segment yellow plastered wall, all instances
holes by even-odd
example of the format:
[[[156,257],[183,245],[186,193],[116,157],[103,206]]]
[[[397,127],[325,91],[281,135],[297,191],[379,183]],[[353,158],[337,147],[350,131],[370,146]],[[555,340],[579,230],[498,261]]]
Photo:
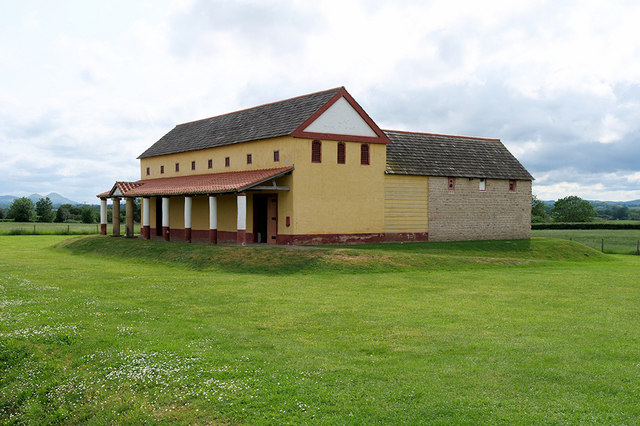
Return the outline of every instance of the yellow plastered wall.
[[[289,187],[290,191],[276,191],[278,198],[278,234],[377,233],[384,232],[384,171],[386,167],[386,146],[382,144],[369,144],[370,165],[360,165],[361,142],[345,142],[346,154],[346,164],[337,164],[337,141],[322,140],[322,163],[311,163],[311,150],[312,140],[289,137],[283,137],[202,150],[141,159],[142,179],[282,167],[293,165],[295,169],[292,174],[283,176],[276,180],[277,185]],[[236,231],[237,219],[237,202],[235,193],[218,195],[218,229],[222,231]],[[208,197],[194,197],[192,215],[192,229],[208,229]],[[184,228],[184,197],[170,197],[170,227],[175,228]],[[253,191],[247,191],[247,232],[253,232]],[[150,201],[151,213],[151,226],[155,226],[155,201],[152,197]],[[273,150],[279,150],[280,162],[273,162]],[[252,164],[246,164],[246,153],[252,153]],[[207,169],[208,158],[213,158],[213,169]],[[224,157],[230,157],[230,167],[224,167]],[[191,161],[196,161],[196,171],[191,171]],[[175,162],[180,162],[180,172],[175,172]],[[165,165],[165,174],[159,174],[160,165]],[[286,216],[290,216],[290,227],[286,226]],[[151,176],[146,176],[146,167],[150,168]]]
[[[386,167],[386,146],[382,144],[370,144],[370,165],[360,165],[360,155],[361,143],[345,142],[346,154],[346,164],[337,164],[337,141],[322,140],[322,163],[312,163],[311,156],[312,140],[298,139],[293,146],[294,150],[295,171],[293,175],[292,190],[293,194],[292,225],[293,230],[285,233],[303,234],[352,233],[379,233],[384,231],[384,171]]]
[[[291,144],[295,139],[288,137],[282,137],[258,141],[248,142],[194,151],[144,158],[140,160],[141,172],[141,179],[154,179],[164,177],[171,177],[234,171],[266,169],[293,165],[293,156]],[[279,151],[280,161],[274,162],[274,149]],[[247,164],[247,154],[252,154],[252,164]],[[230,158],[230,166],[225,168],[225,156]],[[208,159],[213,159],[211,169],[208,168]],[[193,160],[196,164],[195,170],[190,169]],[[179,172],[175,171],[175,163],[179,163]],[[159,173],[162,165],[164,165],[164,174]],[[149,168],[150,176],[146,175],[146,168]]]
[[[428,178],[424,176],[394,175],[390,174],[385,176],[385,204],[384,208],[385,224],[385,232],[400,233],[427,232],[428,228]]]

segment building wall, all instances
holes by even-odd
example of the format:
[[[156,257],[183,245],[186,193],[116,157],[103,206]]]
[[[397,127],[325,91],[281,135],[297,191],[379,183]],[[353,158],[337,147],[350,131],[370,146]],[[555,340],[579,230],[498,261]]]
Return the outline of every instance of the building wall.
[[[509,192],[509,180],[486,179],[486,191],[479,191],[479,179],[456,178],[454,191],[448,190],[448,179],[444,177],[429,177],[429,203],[428,208],[429,230],[429,240],[434,241],[474,240],[487,239],[511,239],[530,238],[531,181],[517,180],[516,192]]]
[[[337,164],[337,141],[322,140],[322,163],[312,163],[311,158],[312,140],[297,139],[293,145],[294,153],[295,170],[292,176],[292,208],[291,215],[292,227],[285,233],[300,235],[329,234],[363,234],[384,232],[384,171],[386,167],[386,144],[369,144],[370,156],[370,165],[360,165],[360,155],[361,143],[345,142],[346,159],[345,164]]]
[[[141,159],[142,179],[270,168],[294,165],[293,174],[280,177],[276,181],[279,186],[288,186],[291,190],[274,192],[278,197],[278,235],[344,234],[384,233],[384,171],[386,167],[386,149],[384,144],[369,144],[370,156],[370,165],[360,165],[361,143],[345,142],[346,154],[346,164],[337,164],[337,141],[322,140],[322,162],[312,164],[311,157],[312,140],[289,137],[283,137],[202,150]],[[218,195],[218,230],[236,232],[236,194]],[[208,201],[194,197],[192,215],[192,229],[208,229]],[[173,229],[184,227],[184,197],[171,197],[170,223]],[[247,231],[251,232],[253,228],[253,191],[247,191]],[[155,227],[155,201],[151,199],[151,227]],[[280,162],[273,162],[273,152],[277,149],[280,155]],[[246,153],[252,153],[252,164],[246,164]],[[230,167],[224,167],[224,157],[230,157]],[[207,169],[209,158],[213,159],[213,169]],[[196,161],[196,171],[191,171],[191,161]],[[160,165],[165,165],[165,173],[160,175]],[[179,172],[174,171],[176,161],[180,164]],[[146,176],[146,167],[150,167],[150,176]],[[289,227],[286,220],[289,216]]]
[[[428,178],[424,176],[395,175],[390,174],[385,176],[384,181],[385,185],[384,202],[384,229],[386,233],[413,233],[420,232],[424,233],[428,231]]]
[[[301,140],[288,137],[270,139],[236,144],[194,151],[144,158],[140,160],[141,172],[141,179],[149,179],[235,171],[265,169],[289,166],[293,164],[292,143]],[[280,161],[274,162],[273,150],[279,150]],[[252,154],[252,164],[247,164],[246,154]],[[225,157],[230,157],[230,167],[225,167]],[[196,170],[191,170],[191,161],[196,161]],[[179,172],[174,171],[176,162],[180,165]],[[208,159],[212,159],[212,169],[208,168]],[[164,174],[160,173],[160,165],[164,165]],[[146,167],[149,167],[150,175],[146,175]]]

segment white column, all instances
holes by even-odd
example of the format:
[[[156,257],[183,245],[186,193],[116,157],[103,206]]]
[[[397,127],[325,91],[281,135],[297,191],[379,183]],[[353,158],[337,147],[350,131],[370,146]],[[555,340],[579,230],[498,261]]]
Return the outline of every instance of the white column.
[[[144,239],[150,239],[150,201],[148,197],[142,197],[142,221],[141,234]],[[159,226],[158,224],[155,226]]]
[[[246,194],[240,192],[237,196],[237,244],[244,246],[246,243]]]
[[[185,196],[184,205],[184,238],[186,242],[191,242],[191,238],[192,206],[192,197]]]
[[[246,194],[237,194],[237,230],[246,230]]]
[[[103,224],[107,224],[107,199],[103,197],[100,201],[100,223]]]
[[[209,196],[209,244],[217,244],[217,196]]]
[[[167,197],[163,197],[162,200],[162,226],[165,227],[169,227],[169,223],[170,215],[169,217],[170,199]]]
[[[217,229],[217,197],[215,196],[209,196],[209,224],[210,222],[209,228],[214,230]]]
[[[105,198],[101,198],[100,203],[100,219],[101,229],[100,231],[101,235],[106,235],[107,231],[107,218],[108,220],[107,211],[107,199]]]
[[[191,226],[192,218],[192,197],[186,196],[184,202],[184,225],[185,229],[193,227]]]
[[[143,221],[142,225],[145,226],[150,226],[150,202],[149,198],[145,197],[142,199]]]
[[[170,215],[169,217],[170,199],[167,197],[162,197],[162,228],[163,238],[166,242],[170,240],[170,230],[169,223]]]

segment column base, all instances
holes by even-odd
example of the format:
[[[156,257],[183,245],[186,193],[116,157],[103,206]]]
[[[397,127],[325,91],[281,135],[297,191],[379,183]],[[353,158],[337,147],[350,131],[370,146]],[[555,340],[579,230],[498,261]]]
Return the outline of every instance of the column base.
[[[103,235],[107,235],[107,224],[105,223],[106,224],[101,224],[100,229],[100,234]]]
[[[187,242],[191,243],[191,228],[185,228],[185,242]]]
[[[209,232],[209,244],[217,244],[217,229],[210,229]]]
[[[243,246],[247,245],[246,244],[246,230],[237,230],[237,244]]]
[[[141,229],[141,234],[143,238],[149,240],[150,238],[150,226],[143,226]]]
[[[170,228],[168,227],[163,226],[162,229],[163,237],[164,241],[170,241]]]

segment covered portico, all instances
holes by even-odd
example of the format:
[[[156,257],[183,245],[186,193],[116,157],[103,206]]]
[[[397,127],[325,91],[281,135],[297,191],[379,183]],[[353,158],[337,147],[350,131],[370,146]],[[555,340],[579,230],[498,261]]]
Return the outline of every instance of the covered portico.
[[[168,241],[181,237],[189,243],[195,238],[199,240],[207,240],[212,244],[217,244],[219,239],[219,216],[220,202],[228,207],[231,197],[235,198],[236,221],[235,232],[235,242],[240,245],[247,244],[247,193],[289,191],[289,186],[278,185],[277,179],[294,171],[292,167],[245,171],[141,180],[133,182],[116,182],[110,191],[98,195],[101,201],[101,235],[107,235],[107,201],[110,197],[113,202],[113,236],[120,236],[120,202],[123,197],[126,202],[126,237],[134,237],[133,203],[136,198],[141,198],[141,237],[147,239],[154,237]],[[174,216],[181,213],[183,217],[183,229],[171,230],[171,223],[176,224]],[[208,217],[208,231],[203,231],[202,221]],[[198,229],[193,229],[194,220],[199,221]],[[223,232],[226,240],[230,232]]]

